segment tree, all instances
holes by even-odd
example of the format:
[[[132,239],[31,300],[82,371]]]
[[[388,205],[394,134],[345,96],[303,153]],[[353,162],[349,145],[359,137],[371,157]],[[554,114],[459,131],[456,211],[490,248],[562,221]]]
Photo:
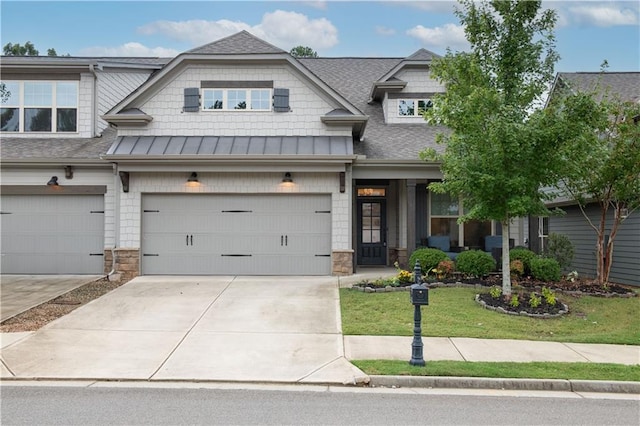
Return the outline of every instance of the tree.
[[[553,10],[540,11],[541,1],[496,1],[477,3],[471,0],[461,0],[462,9],[456,10],[471,46],[471,52],[448,53],[434,62],[431,74],[446,85],[446,93],[438,95],[425,117],[429,122],[446,126],[452,131],[438,136],[438,142],[446,145],[444,152],[439,155],[433,150],[424,151],[421,158],[442,161],[443,182],[429,184],[429,188],[435,192],[461,197],[464,204],[464,212],[459,221],[478,220],[494,220],[502,225],[502,279],[503,295],[511,295],[509,256],[509,223],[513,218],[549,213],[543,202],[550,197],[540,189],[557,181],[560,165],[558,138],[548,138],[549,129],[545,127],[549,117],[545,115],[529,116],[530,107],[537,101],[553,78],[553,67],[558,58],[553,31],[557,16]]]
[[[8,43],[3,47],[3,54],[6,56],[38,56],[39,52],[31,42],[27,41],[24,45]]]
[[[565,149],[564,156],[566,160],[565,168],[566,172],[557,188],[562,195],[577,203],[585,219],[596,234],[596,281],[605,286],[609,281],[609,276],[612,264],[614,243],[619,228],[623,221],[640,208],[640,125],[637,121],[640,117],[640,104],[632,101],[626,102],[612,96],[598,96],[599,90],[595,87],[593,91],[576,93],[561,99],[556,99],[548,108],[554,117],[561,132],[571,135],[571,143]],[[599,208],[599,218],[595,224],[586,213],[586,205],[594,202]],[[607,229],[607,219],[612,211],[611,229]],[[580,122],[580,129],[575,125],[576,121]],[[610,237],[606,241],[607,231]],[[571,128],[570,132],[564,130]]]
[[[299,45],[291,49],[290,52],[291,55],[297,58],[314,58],[318,57],[317,52],[312,49],[312,48],[304,46]]]

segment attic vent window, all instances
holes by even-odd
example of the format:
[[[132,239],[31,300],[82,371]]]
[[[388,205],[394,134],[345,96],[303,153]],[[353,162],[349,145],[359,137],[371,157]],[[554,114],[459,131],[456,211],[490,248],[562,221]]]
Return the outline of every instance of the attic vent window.
[[[203,88],[203,100],[202,109],[205,111],[239,111],[243,110],[258,111],[271,111],[270,101],[272,96],[272,89],[234,89],[214,88],[216,89]]]
[[[421,117],[428,109],[433,107],[433,103],[431,99],[398,99],[398,115],[404,117]]]

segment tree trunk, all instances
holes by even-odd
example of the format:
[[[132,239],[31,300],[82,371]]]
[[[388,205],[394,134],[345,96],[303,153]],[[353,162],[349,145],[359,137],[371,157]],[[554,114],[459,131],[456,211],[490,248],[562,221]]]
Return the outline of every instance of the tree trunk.
[[[509,244],[509,219],[501,223],[502,231],[502,287],[503,295],[507,296],[511,295],[510,263]]]
[[[596,263],[597,267],[596,272],[596,282],[601,285],[605,285],[604,276],[604,272],[606,268],[605,261],[605,253],[604,242],[606,230],[606,217],[608,208],[609,207],[605,204],[600,203],[601,210],[601,214],[598,229],[597,235],[596,250]]]

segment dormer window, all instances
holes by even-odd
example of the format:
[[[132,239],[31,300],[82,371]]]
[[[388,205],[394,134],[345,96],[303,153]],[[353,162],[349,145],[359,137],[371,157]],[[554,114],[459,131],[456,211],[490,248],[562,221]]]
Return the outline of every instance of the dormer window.
[[[433,107],[433,103],[431,99],[398,99],[398,116],[405,117],[421,117],[428,109]]]

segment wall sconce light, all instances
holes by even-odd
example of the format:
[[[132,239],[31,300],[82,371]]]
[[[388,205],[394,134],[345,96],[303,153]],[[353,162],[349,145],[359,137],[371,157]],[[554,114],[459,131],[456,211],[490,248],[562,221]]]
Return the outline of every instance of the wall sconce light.
[[[129,172],[120,171],[119,174],[122,185],[122,188],[124,193],[128,193],[129,191],[129,181],[130,175],[129,177]]]
[[[199,182],[198,177],[196,172],[192,172],[188,179],[187,180],[187,185],[190,186],[195,186],[199,185]]]
[[[47,183],[48,186],[59,186],[58,181],[58,177],[56,176],[52,176],[50,180]]]
[[[290,172],[286,172],[282,180],[282,183],[289,184],[293,184],[292,176]]]
[[[346,173],[344,172],[339,172],[340,191],[340,193],[345,193],[346,189]]]
[[[73,179],[73,170],[72,166],[65,166],[64,168],[65,174],[65,178],[68,179]]]

